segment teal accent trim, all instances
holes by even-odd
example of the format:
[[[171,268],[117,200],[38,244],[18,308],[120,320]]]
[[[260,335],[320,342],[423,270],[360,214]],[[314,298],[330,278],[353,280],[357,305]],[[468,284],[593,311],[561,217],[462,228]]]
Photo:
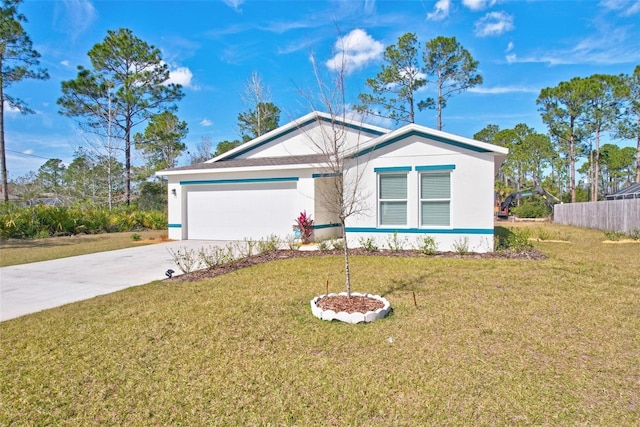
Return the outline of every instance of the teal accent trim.
[[[394,233],[427,234],[465,234],[488,235],[494,235],[494,229],[492,228],[487,229],[471,228],[438,229],[416,228],[384,228],[362,227],[346,227],[346,232],[384,233]]]
[[[414,130],[400,135],[382,143],[361,151],[353,155],[353,158],[357,158],[390,145],[394,143],[412,136],[417,136],[422,137],[469,150],[477,152],[487,153],[492,151],[483,148],[472,146],[467,144],[441,137],[432,135],[419,131]]]
[[[316,174],[312,174],[312,178],[320,178],[335,177],[342,176],[342,174],[340,173],[314,173]]]
[[[378,173],[393,172],[408,172],[412,170],[411,166],[400,166],[398,167],[384,167],[374,168],[374,172]]]
[[[236,179],[205,180],[197,181],[180,181],[180,185],[196,185],[219,184],[228,184],[251,183],[263,183],[286,182],[294,182],[300,179],[297,177],[282,177],[278,178],[258,178]]]
[[[168,228],[182,228],[182,225],[180,224],[170,223],[169,225],[168,223]]]
[[[300,123],[295,127],[281,132],[271,137],[266,139],[260,143],[239,151],[225,158],[228,159],[234,159],[255,149],[293,132],[318,120],[319,119],[314,117],[304,122]],[[359,126],[347,123],[342,123],[345,127],[353,129],[377,136],[383,135],[384,132],[369,129],[363,126]],[[320,120],[330,123],[330,119],[323,117],[319,117]]]
[[[420,166],[416,166],[415,169],[417,171],[438,171],[455,170],[456,166],[452,164],[448,164],[450,165],[438,165]]]
[[[339,227],[342,225],[339,223],[331,223],[329,224],[324,224],[316,225],[312,225],[312,229],[322,229]]]

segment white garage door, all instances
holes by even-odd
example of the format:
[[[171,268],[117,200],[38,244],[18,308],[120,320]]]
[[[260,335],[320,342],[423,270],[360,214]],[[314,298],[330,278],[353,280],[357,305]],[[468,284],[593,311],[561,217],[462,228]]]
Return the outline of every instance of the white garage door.
[[[301,198],[297,190],[297,182],[248,183],[193,186],[187,190],[187,228],[188,239],[213,240],[241,240],[245,238],[258,239],[274,234],[282,238],[291,233],[294,220],[301,209]]]

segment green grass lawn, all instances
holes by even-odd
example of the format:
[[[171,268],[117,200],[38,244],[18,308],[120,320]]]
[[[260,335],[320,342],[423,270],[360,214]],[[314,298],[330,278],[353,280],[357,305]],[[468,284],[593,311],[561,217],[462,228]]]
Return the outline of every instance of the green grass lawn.
[[[309,299],[324,292],[327,278],[332,292],[343,290],[343,260],[338,256],[287,259],[252,267],[200,282],[158,282],[0,323],[0,425],[304,425],[322,426],[511,425],[586,425],[631,426],[640,422],[640,243],[607,244],[603,232],[548,225],[519,225],[546,239],[533,244],[547,255],[546,260],[352,257],[353,290],[379,293],[389,299],[395,311],[388,318],[364,325],[320,321],[310,314]]]
[[[129,232],[71,236],[52,238],[19,240],[15,239],[7,240],[0,240],[0,267],[61,258],[85,254],[126,248],[160,241],[166,237],[166,230],[158,231],[151,231]],[[140,240],[133,240],[134,235],[139,236]]]

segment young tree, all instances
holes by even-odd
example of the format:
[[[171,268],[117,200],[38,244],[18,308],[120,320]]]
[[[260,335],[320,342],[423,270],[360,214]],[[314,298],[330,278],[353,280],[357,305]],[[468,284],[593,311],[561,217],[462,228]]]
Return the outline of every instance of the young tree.
[[[453,95],[483,83],[483,77],[477,73],[478,61],[474,60],[471,54],[453,37],[438,36],[426,43],[423,55],[424,66],[423,71],[427,76],[427,82],[436,85],[437,97],[428,99],[419,103],[419,109],[429,108],[437,110],[437,129],[442,131],[442,111],[446,106],[448,99]]]
[[[366,84],[371,90],[372,94],[359,94],[360,105],[355,109],[360,112],[393,119],[397,123],[402,122],[415,123],[415,110],[417,103],[415,95],[418,90],[426,84],[419,67],[418,43],[417,36],[413,33],[407,33],[399,37],[397,44],[387,46],[383,56],[386,63],[376,77],[367,79]],[[379,106],[388,113],[384,114],[373,107]]]
[[[349,111],[346,101],[345,75],[346,63],[343,55],[341,64],[330,77],[324,78],[317,67],[316,61],[312,61],[318,90],[313,91],[316,97],[308,94],[303,94],[312,109],[316,110],[316,102],[321,104],[322,108],[331,117],[328,128],[321,117],[317,117],[317,121],[323,131],[319,133],[306,133],[320,156],[324,165],[323,178],[326,183],[325,191],[319,191],[320,202],[328,214],[337,219],[340,224],[343,238],[343,249],[345,276],[345,284],[347,296],[351,298],[351,283],[349,249],[346,226],[347,219],[355,215],[363,213],[368,210],[365,202],[368,195],[360,183],[364,172],[363,157],[354,157],[349,154],[357,150],[359,141],[348,141],[349,128],[347,124]]]
[[[49,77],[47,71],[42,68],[38,68],[40,64],[40,54],[33,47],[32,41],[21,24],[27,21],[25,16],[18,12],[17,8],[21,0],[4,0],[0,6],[0,142],[0,157],[1,183],[4,202],[8,202],[8,181],[6,160],[4,114],[5,102],[12,108],[18,109],[23,114],[33,113],[23,100],[9,95],[6,91],[12,84],[25,79],[38,79],[43,80]]]
[[[585,113],[587,101],[583,78],[576,77],[567,82],[562,82],[556,87],[542,89],[536,101],[540,108],[542,119],[549,129],[551,136],[558,141],[560,150],[565,153],[569,163],[570,172],[569,176],[570,182],[571,202],[576,203],[576,189],[575,168],[577,158],[581,151],[579,145],[584,136],[584,130],[579,127],[580,119]]]
[[[151,117],[144,132],[135,134],[134,139],[135,148],[141,150],[147,161],[148,170],[152,173],[158,170],[175,167],[178,158],[187,147],[182,141],[187,137],[188,129],[186,121],[180,121],[176,115],[170,111],[165,111]]]
[[[93,68],[92,70],[79,66],[77,79],[62,82],[62,97],[57,101],[63,115],[78,118],[81,128],[110,140],[116,138],[123,142],[125,157],[125,203],[130,204],[131,182],[131,153],[132,131],[134,127],[144,122],[160,111],[172,111],[176,109],[175,103],[181,99],[184,95],[179,84],[167,83],[170,74],[167,66],[161,59],[160,50],[136,37],[129,29],[121,29],[117,31],[109,31],[103,42],[95,45],[88,53]]]

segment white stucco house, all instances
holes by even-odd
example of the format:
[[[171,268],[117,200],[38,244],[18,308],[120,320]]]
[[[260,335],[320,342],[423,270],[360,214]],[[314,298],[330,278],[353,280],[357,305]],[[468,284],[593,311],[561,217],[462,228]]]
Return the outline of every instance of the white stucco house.
[[[414,244],[419,237],[432,236],[441,251],[453,250],[463,241],[472,252],[493,251],[494,211],[494,177],[509,151],[505,148],[413,124],[392,130],[353,121],[340,119],[321,112],[313,112],[203,163],[161,171],[157,174],[168,177],[168,237],[172,239],[241,240],[246,238],[259,239],[275,234],[283,238],[292,235],[295,218],[304,210],[314,218],[314,237],[316,241],[342,236],[339,218],[330,199],[335,199],[336,170],[342,170],[342,184],[347,195],[357,181],[358,213],[347,218],[346,229],[350,247],[357,247],[362,239],[374,239],[380,247],[396,232],[399,240]],[[344,161],[344,169],[336,169],[324,145],[333,146],[334,140],[340,144],[340,160]]]

